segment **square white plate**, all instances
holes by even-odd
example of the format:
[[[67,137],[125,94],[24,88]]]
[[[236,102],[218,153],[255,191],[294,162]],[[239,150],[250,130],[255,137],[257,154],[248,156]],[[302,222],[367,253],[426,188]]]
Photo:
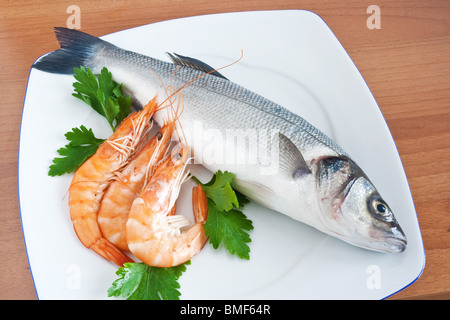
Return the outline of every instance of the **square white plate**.
[[[274,101],[299,114],[333,138],[358,162],[390,205],[408,238],[407,250],[400,254],[376,253],[352,246],[278,213],[251,203],[243,211],[253,222],[250,261],[243,261],[229,255],[224,249],[215,250],[208,244],[194,259],[180,279],[182,299],[382,299],[408,286],[420,276],[425,264],[424,250],[416,213],[402,164],[389,130],[373,96],[351,59],[323,20],[315,14],[307,11],[260,11],[200,16],[162,22],[114,33],[102,38],[124,48],[165,60],[167,51],[198,58],[217,68],[238,59],[243,49],[243,58],[239,63],[220,71],[229,79]],[[73,76],[51,74],[31,69],[23,110],[19,152],[19,201],[26,248],[37,294],[40,299],[107,299],[107,290],[116,278],[116,267],[83,246],[75,235],[69,215],[67,193],[72,176],[48,177],[48,168],[58,149],[66,144],[64,133],[83,124],[94,129],[97,136],[106,138],[110,133],[106,121],[72,95]],[[179,207],[180,211],[191,211],[188,192],[182,191]],[[206,180],[209,173],[196,166],[193,172]]]

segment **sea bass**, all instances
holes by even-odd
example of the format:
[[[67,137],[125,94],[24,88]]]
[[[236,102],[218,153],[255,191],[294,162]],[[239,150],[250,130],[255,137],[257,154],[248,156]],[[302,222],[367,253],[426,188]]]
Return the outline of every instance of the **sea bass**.
[[[77,30],[55,28],[61,48],[40,58],[33,67],[42,71],[72,75],[74,67],[83,66],[98,74],[104,66],[111,72],[115,81],[123,84],[135,100],[143,105],[156,96],[160,104],[183,104],[180,121],[184,139],[191,149],[196,162],[201,164],[211,171],[226,170],[235,173],[235,187],[253,201],[354,245],[371,250],[385,252],[403,252],[406,248],[407,240],[392,211],[368,177],[349,155],[330,138],[298,115],[263,97],[234,83],[204,62],[176,54],[169,54],[171,63],[122,49],[110,43]],[[165,107],[153,117],[161,127],[170,109]]]

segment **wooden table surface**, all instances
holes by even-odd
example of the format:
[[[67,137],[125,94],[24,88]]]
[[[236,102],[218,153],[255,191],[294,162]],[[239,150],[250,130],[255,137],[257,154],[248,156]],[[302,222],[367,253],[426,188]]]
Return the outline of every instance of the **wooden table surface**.
[[[145,24],[182,17],[224,12],[277,9],[303,9],[313,11],[322,17],[340,41],[362,74],[379,105],[391,130],[405,169],[415,204],[425,247],[426,263],[422,276],[409,287],[395,295],[390,299],[450,299],[450,65],[450,0],[331,0],[327,1],[309,0],[248,0],[208,1],[196,0],[184,1],[176,0],[88,1],[84,0],[70,1],[54,0],[50,1],[2,0],[0,4],[0,171],[0,219],[0,299],[37,299],[29,268],[22,233],[18,201],[17,178],[17,166],[20,124],[29,68],[38,56],[58,48],[52,28],[56,26],[66,26],[72,13],[68,8],[71,4],[79,6],[81,30],[98,36]],[[380,29],[369,29],[366,22],[371,15],[366,9],[375,3],[380,9]]]

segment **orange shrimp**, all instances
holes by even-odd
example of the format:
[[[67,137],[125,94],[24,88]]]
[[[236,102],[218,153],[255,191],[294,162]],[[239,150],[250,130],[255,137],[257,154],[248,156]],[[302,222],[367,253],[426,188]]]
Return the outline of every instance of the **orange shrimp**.
[[[103,236],[119,248],[123,250],[128,250],[126,235],[126,222],[128,217],[128,213],[135,198],[139,196],[146,182],[152,175],[154,170],[167,151],[174,128],[174,122],[169,122],[158,131],[139,153],[134,157],[118,176],[118,179],[111,184],[103,196],[98,213],[98,223]]]
[[[194,189],[193,193],[194,213],[195,223],[187,230],[180,229],[191,224],[188,219],[180,215],[170,215],[180,190],[181,185],[186,179],[188,174],[185,169],[187,162],[187,150],[185,146],[175,157],[169,157],[158,166],[148,183],[139,197],[135,199],[129,212],[126,227],[127,240],[130,251],[139,259],[150,266],[169,267],[181,264],[189,260],[202,249],[207,240],[203,226],[208,215],[206,200],[203,192],[199,192],[199,189]]]
[[[148,132],[151,126],[150,120],[157,108],[156,99],[152,99],[142,111],[133,113],[126,118],[109,138],[100,146],[95,154],[85,162],[75,173],[69,191],[69,200],[70,214],[76,234],[84,246],[93,250],[104,258],[112,261],[120,266],[127,262],[133,262],[130,258],[114,245],[103,237],[97,221],[98,210],[105,190],[120,170],[126,165],[137,149],[141,140]]]

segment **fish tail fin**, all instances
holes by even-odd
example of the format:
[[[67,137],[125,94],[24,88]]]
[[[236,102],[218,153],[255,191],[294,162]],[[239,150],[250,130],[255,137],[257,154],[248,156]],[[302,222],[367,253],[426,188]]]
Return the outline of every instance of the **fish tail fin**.
[[[73,68],[82,66],[91,68],[96,67],[92,65],[92,58],[100,48],[106,45],[111,45],[105,41],[78,30],[71,29],[60,27],[55,27],[55,34],[62,48],[43,56],[37,60],[33,66],[35,68],[46,72],[64,74],[73,74]]]

